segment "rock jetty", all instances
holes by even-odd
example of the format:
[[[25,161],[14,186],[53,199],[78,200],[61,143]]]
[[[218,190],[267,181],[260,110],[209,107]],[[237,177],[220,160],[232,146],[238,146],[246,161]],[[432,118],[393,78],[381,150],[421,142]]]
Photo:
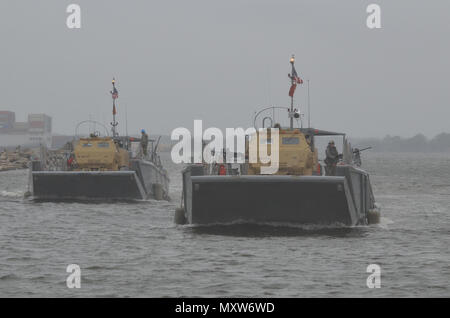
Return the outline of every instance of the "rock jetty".
[[[11,170],[24,169],[28,168],[30,161],[34,154],[33,150],[27,149],[22,149],[19,147],[14,150],[4,150],[0,152],[0,172],[5,171]]]

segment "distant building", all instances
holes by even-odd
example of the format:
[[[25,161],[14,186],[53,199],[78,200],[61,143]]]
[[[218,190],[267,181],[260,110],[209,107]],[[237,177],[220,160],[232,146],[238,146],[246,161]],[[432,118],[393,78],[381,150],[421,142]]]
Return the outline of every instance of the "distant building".
[[[15,113],[10,111],[0,111],[0,147],[21,146],[36,146],[42,144],[50,148],[52,140],[52,121],[51,117],[45,114],[28,114],[28,122],[16,122],[15,117]]]
[[[14,112],[6,111],[0,111],[0,134],[9,132],[13,127],[15,123],[15,114]]]

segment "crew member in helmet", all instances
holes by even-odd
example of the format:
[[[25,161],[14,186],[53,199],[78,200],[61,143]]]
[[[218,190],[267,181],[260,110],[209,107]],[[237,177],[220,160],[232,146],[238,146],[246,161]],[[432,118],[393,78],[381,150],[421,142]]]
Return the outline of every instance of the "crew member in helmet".
[[[147,135],[145,130],[143,128],[141,131],[141,140],[142,154],[145,156],[147,156],[148,138],[148,135]]]
[[[339,154],[335,146],[335,144],[333,140],[331,140],[328,145],[326,151],[326,157],[325,161],[326,167],[326,175],[329,176],[335,176],[336,174],[336,166],[339,160]]]

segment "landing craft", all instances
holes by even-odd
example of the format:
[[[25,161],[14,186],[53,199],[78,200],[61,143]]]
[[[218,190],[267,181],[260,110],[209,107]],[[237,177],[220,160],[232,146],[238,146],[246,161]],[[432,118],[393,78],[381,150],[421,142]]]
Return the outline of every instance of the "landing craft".
[[[283,127],[273,122],[272,118],[267,117],[263,118],[263,127],[269,128],[267,136],[261,138],[258,130],[248,137],[246,144],[245,162],[240,164],[214,162],[188,165],[182,172],[183,188],[181,207],[175,211],[175,223],[210,224],[240,222],[277,222],[285,224],[324,224],[363,225],[379,222],[379,210],[376,205],[368,173],[359,167],[360,162],[355,163],[355,154],[343,133],[322,130],[311,128],[294,128],[294,120],[299,118],[299,112],[294,109],[293,97],[297,85],[303,82],[296,73],[293,56],[290,61],[292,67],[290,91],[291,107],[286,108],[290,122],[290,127]],[[324,136],[331,138],[342,138],[343,142],[341,154],[333,175],[325,175],[325,164],[318,159],[317,139]],[[264,143],[270,149],[272,145],[279,144],[278,170],[272,175],[261,175],[261,168],[267,165],[260,162],[252,163],[249,159],[249,149],[261,147]],[[273,134],[278,140],[278,144],[271,139]],[[255,117],[256,124],[258,113]]]
[[[113,100],[113,120],[111,124],[111,137],[104,125],[94,122],[93,124],[104,127],[107,135],[101,137],[99,132],[95,132],[84,138],[77,138],[62,149],[53,151],[42,148],[39,160],[32,161],[30,169],[29,192],[34,199],[55,200],[79,199],[114,200],[141,200],[150,198],[169,200],[169,179],[166,171],[163,167],[157,151],[159,141],[149,140],[149,145],[140,139],[127,136],[120,136],[117,131],[116,110],[116,101],[118,93],[113,79],[113,89],[111,93]],[[85,121],[77,125],[77,129],[82,124],[90,123],[94,121]],[[148,138],[143,130],[144,139]]]

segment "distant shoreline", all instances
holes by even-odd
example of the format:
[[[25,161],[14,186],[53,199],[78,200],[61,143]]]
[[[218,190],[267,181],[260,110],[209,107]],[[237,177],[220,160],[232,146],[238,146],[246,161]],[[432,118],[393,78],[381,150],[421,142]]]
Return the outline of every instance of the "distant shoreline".
[[[349,138],[353,146],[359,148],[372,147],[373,151],[380,152],[402,152],[406,153],[410,152],[425,153],[450,153],[450,133],[441,133],[430,139],[422,134],[418,134],[410,138],[404,138],[397,136],[392,136],[388,135],[383,138]]]

